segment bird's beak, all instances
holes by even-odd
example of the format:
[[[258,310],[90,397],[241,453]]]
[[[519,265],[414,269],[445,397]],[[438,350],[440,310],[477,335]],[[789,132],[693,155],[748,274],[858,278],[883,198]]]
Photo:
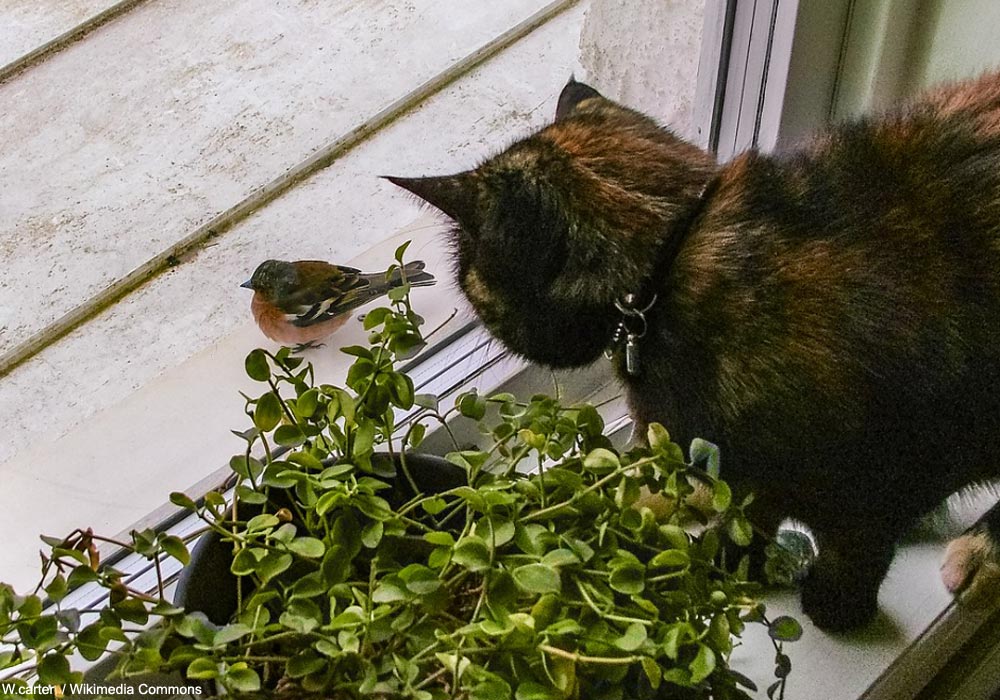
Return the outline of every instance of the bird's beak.
[[[252,282],[252,280],[248,280],[238,286],[243,288],[252,289],[253,289]]]

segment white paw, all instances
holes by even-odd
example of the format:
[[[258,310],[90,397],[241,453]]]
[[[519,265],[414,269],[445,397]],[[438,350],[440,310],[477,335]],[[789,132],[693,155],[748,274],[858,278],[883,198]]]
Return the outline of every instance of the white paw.
[[[961,594],[962,603],[980,604],[1000,597],[1000,550],[985,532],[972,532],[961,536],[950,542],[946,550],[941,568],[941,577],[946,588],[955,595]]]

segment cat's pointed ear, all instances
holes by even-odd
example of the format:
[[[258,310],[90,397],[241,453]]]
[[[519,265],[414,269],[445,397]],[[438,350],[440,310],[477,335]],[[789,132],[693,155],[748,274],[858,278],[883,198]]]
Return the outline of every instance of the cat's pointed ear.
[[[561,92],[558,100],[556,112],[556,120],[562,119],[573,112],[579,104],[585,100],[592,98],[601,98],[602,96],[598,91],[588,85],[577,81],[571,76],[570,80]]]
[[[473,171],[447,176],[409,178],[390,176],[384,177],[392,183],[409,191],[435,207],[460,224],[474,225],[477,218],[478,192]]]

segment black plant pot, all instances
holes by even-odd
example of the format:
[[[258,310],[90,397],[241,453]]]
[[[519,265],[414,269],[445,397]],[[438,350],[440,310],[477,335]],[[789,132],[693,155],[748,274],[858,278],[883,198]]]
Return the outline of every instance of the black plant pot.
[[[230,570],[233,554],[231,544],[221,539],[217,533],[211,532],[203,536],[192,549],[190,563],[181,571],[174,594],[174,604],[190,612],[202,612],[215,624],[222,625],[228,622],[237,608],[237,578]],[[407,452],[406,463],[412,482],[404,475],[399,464],[399,455],[376,453],[372,460],[374,469],[381,479],[390,484],[392,488],[379,493],[394,509],[420,494],[430,495],[468,484],[465,470],[439,456]],[[241,514],[250,518],[261,511],[260,507],[244,506]]]

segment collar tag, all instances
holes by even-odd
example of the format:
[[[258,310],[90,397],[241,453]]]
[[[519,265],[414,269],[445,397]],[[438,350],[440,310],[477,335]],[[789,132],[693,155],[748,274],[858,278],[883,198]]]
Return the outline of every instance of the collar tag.
[[[648,328],[648,324],[645,316],[657,301],[657,296],[654,294],[648,304],[642,308],[638,308],[636,294],[627,294],[624,298],[615,302],[615,306],[622,315],[605,355],[608,359],[612,358],[614,353],[624,340],[625,344],[625,370],[628,375],[634,377],[640,375],[640,369],[638,341],[646,335]]]

